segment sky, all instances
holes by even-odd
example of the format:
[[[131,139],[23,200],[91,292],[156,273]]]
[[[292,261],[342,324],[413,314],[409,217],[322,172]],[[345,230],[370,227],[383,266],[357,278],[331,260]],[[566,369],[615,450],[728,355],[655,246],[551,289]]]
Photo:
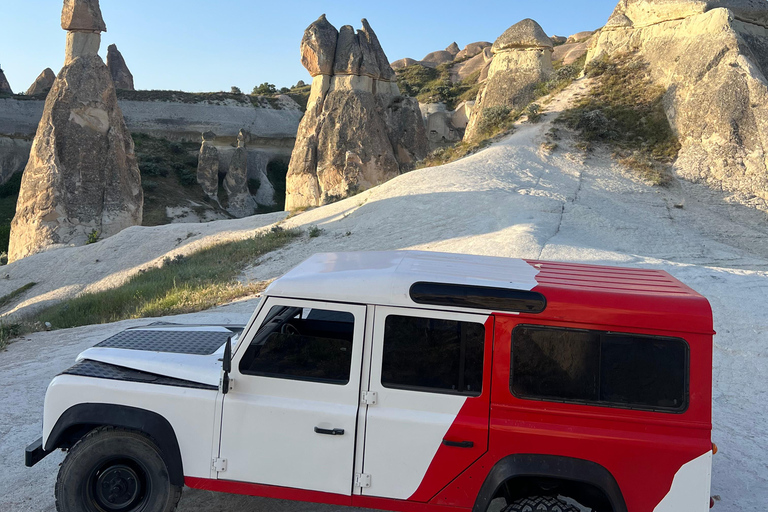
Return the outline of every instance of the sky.
[[[510,26],[525,18],[534,18],[548,34],[566,35],[602,27],[618,0],[567,0],[527,1],[513,0],[477,2],[446,0],[440,2],[392,0],[376,2],[329,0],[236,1],[230,0],[101,0],[101,8],[109,32],[102,34],[101,56],[105,57],[108,44],[116,43],[134,76],[137,89],[183,90],[193,92],[229,91],[232,86],[238,86],[245,92],[264,82],[276,84],[278,88],[293,85],[300,80],[310,83],[310,76],[300,63],[299,48],[304,29],[324,12],[333,26],[351,25],[359,29],[361,17],[367,18],[391,61],[406,57],[419,59],[430,52],[443,49],[455,41],[461,47],[476,41],[493,41]],[[46,66],[58,73],[63,64],[65,33],[60,26],[61,0],[0,0],[0,64],[14,92],[24,92]]]

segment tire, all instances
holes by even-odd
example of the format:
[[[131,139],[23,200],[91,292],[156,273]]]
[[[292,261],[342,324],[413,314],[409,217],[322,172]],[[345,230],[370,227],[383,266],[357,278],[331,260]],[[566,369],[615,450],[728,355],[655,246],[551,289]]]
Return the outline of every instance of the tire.
[[[170,512],[174,511],[181,496],[182,487],[171,485],[166,464],[158,447],[150,437],[139,432],[109,427],[102,427],[92,431],[75,444],[60,467],[55,488],[56,508],[58,512]]]
[[[502,512],[581,512],[580,509],[561,500],[556,497],[533,496],[517,500],[503,509]]]

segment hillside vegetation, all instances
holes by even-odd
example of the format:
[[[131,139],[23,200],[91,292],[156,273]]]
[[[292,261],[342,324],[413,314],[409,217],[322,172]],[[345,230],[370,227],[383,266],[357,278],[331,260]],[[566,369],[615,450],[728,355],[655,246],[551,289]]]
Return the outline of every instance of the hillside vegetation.
[[[561,115],[559,122],[578,132],[584,149],[589,151],[595,143],[607,144],[613,151],[615,158],[647,180],[657,185],[667,185],[671,179],[669,167],[677,157],[680,148],[680,144],[669,123],[663,105],[665,89],[652,83],[648,75],[647,65],[633,56],[625,54],[611,58],[604,58],[589,64],[585,70],[586,77],[594,79],[594,84],[589,93]]]

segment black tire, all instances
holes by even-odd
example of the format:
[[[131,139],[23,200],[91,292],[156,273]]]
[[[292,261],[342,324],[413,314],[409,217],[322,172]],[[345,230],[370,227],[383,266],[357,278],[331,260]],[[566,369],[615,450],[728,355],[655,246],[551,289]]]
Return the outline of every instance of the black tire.
[[[581,512],[580,509],[561,500],[556,497],[534,496],[517,500],[511,504],[504,508],[502,512]]]
[[[151,438],[139,432],[109,427],[102,427],[92,431],[75,444],[60,467],[55,488],[56,508],[58,512],[170,512],[174,511],[181,496],[182,488],[171,484],[166,464],[158,447]]]

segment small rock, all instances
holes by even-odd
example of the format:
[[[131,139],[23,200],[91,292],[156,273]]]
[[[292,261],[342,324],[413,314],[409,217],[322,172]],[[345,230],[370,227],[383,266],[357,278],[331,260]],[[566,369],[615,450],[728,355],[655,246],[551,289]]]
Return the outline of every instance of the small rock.
[[[35,81],[26,92],[26,96],[34,96],[48,93],[52,87],[56,77],[55,73],[50,68],[46,68],[36,79]]]

